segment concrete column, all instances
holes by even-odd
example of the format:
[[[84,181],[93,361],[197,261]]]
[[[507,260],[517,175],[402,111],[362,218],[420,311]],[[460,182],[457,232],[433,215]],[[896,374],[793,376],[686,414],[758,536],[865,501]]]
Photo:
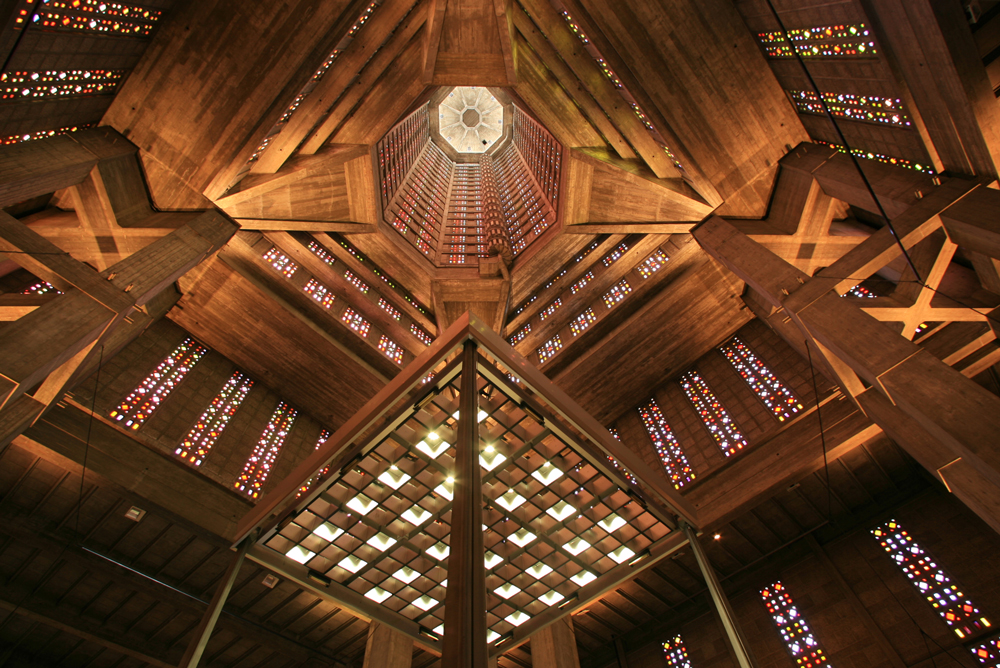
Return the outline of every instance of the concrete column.
[[[530,644],[533,668],[580,668],[580,664],[574,630],[571,617],[567,616],[548,626],[531,637]]]
[[[364,659],[363,668],[410,668],[412,663],[413,649],[414,644],[412,639],[386,626],[374,621],[370,623]]]

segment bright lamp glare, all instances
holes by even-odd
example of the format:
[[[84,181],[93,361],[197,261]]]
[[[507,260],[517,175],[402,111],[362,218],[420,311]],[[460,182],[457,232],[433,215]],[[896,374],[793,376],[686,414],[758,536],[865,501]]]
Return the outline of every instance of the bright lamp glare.
[[[419,442],[416,448],[431,458],[435,459],[447,450],[450,446],[450,444],[442,440],[432,431],[426,439]]]

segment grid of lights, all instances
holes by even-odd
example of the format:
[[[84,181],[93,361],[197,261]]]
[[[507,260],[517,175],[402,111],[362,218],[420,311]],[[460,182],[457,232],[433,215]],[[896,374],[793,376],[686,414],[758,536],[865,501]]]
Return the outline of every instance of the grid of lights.
[[[637,481],[633,475],[628,471],[613,457],[609,455],[608,460],[614,467],[616,469],[622,472],[628,482],[632,484],[637,484]],[[618,431],[613,428],[609,428],[609,432],[614,438],[620,442],[620,437]]]
[[[44,281],[42,282],[36,283],[26,288],[22,292],[22,294],[29,295],[39,295],[52,293],[59,294],[65,294],[49,283]]]
[[[632,290],[630,285],[624,278],[615,285],[604,295],[603,300],[607,307],[610,309],[622,301]]]
[[[597,319],[597,317],[591,308],[589,308],[570,323],[570,329],[574,337],[577,336],[590,327]]]
[[[996,635],[982,642],[970,649],[974,656],[978,659],[981,664],[990,668],[997,668],[1000,664],[1000,635]]]
[[[196,466],[201,465],[225,429],[254,384],[247,376],[237,371],[228,380],[209,406],[202,414],[175,451],[176,455]]]
[[[564,347],[560,337],[557,335],[540,347],[537,351],[540,363],[544,363],[553,357]]]
[[[335,295],[329,291],[330,290],[314,278],[309,280],[305,286],[303,286],[303,290],[317,302],[326,309],[330,309],[335,301]]]
[[[652,398],[649,403],[639,409],[640,416],[648,434],[653,443],[662,464],[675,487],[679,489],[696,478],[695,474],[669,425],[666,421],[656,401]]]
[[[359,313],[348,307],[342,316],[342,321],[351,329],[364,338],[367,338],[371,326],[369,322],[362,317]]]
[[[804,57],[844,57],[873,56],[877,54],[875,42],[870,39],[870,31],[864,23],[852,25],[847,24],[788,30],[788,36],[794,44],[794,51],[781,31],[759,33],[758,37],[769,57],[793,57],[796,53]]]
[[[188,337],[176,348],[121,402],[108,414],[114,420],[133,430],[137,430],[165,400],[171,392],[184,378],[187,374],[208,351],[206,347],[195,342],[192,338]]]
[[[344,277],[348,282],[364,294],[367,294],[369,290],[369,286],[365,283],[355,274],[349,270],[345,270]]]
[[[622,257],[628,250],[629,246],[625,241],[618,245],[611,253],[602,260],[605,267],[608,267]]]
[[[663,643],[664,654],[667,666],[671,668],[692,668],[684,642],[679,633],[669,640]]]
[[[484,565],[486,569],[488,642],[494,643],[518,626],[575,595],[580,588],[646,550],[669,534],[669,529],[550,430],[525,408],[513,387],[486,382],[480,386],[480,460],[483,478]],[[439,634],[443,631],[455,458],[460,399],[458,378],[427,389],[429,400],[408,405],[396,429],[363,447],[360,459],[339,474],[313,486],[310,499],[291,522],[283,525],[263,543],[270,549]],[[495,368],[494,377],[506,378],[505,372]]]
[[[845,297],[849,296],[866,299],[872,299],[878,297],[875,293],[862,285],[858,284],[849,290],[842,296]]]
[[[96,70],[79,70],[13,71],[0,73],[0,99],[7,100],[48,98],[87,95],[112,94],[127,71],[123,70]]]
[[[403,348],[387,336],[382,334],[378,343],[378,350],[395,363],[400,366],[403,361],[404,352]]]
[[[418,326],[414,324],[411,324],[410,329],[411,333],[422,343],[429,346],[432,342],[432,338]]]
[[[524,340],[531,331],[531,327],[530,322],[523,327],[515,334],[508,338],[508,342],[512,345],[515,345],[520,342]]]
[[[78,30],[92,32],[144,37],[150,35],[162,15],[162,11],[131,4],[108,2],[104,0],[42,0],[42,6],[34,16],[34,23],[40,27]]]
[[[254,499],[258,498],[264,484],[273,468],[278,455],[297,416],[297,411],[284,402],[279,402],[248,460],[238,480],[234,483],[234,487]]]
[[[299,498],[310,491],[316,482],[324,480],[329,472],[330,467],[326,466],[304,484],[300,488],[296,498]],[[319,450],[321,446],[325,444],[331,435],[330,430],[322,429],[313,451]]]
[[[757,355],[740,339],[735,337],[719,349],[758,397],[778,420],[782,422],[803,409],[803,405],[787,387],[777,378]]]
[[[708,385],[698,372],[693,370],[683,375],[680,380],[681,387],[694,406],[696,411],[709,432],[718,444],[724,455],[728,457],[743,449],[748,444],[726,409],[721,404]]]
[[[384,299],[380,297],[378,304],[388,315],[398,322],[400,320],[402,314]]]
[[[337,259],[328,251],[325,248],[315,241],[311,241],[307,244],[307,248],[326,264],[329,266],[333,266]]]
[[[782,636],[785,646],[801,668],[829,668],[830,665],[822,648],[797,609],[783,584],[779,581],[759,592],[769,613]]]
[[[286,255],[280,252],[276,247],[273,247],[262,256],[265,262],[269,264],[276,270],[287,278],[291,278],[298,270],[299,266]]]
[[[50,130],[42,130],[29,133],[5,136],[0,141],[0,145],[7,145],[25,142],[65,134],[92,127],[93,123],[79,126],[66,126],[61,128]]]
[[[595,278],[593,272],[587,272],[581,279],[571,286],[570,290],[572,294],[575,294],[581,290],[590,282]]]
[[[846,119],[900,127],[912,127],[912,122],[902,111],[902,103],[901,99],[838,93],[822,92],[823,103],[814,91],[790,90],[789,94],[799,112],[825,116],[827,108],[832,115]]]
[[[845,146],[820,140],[812,139],[814,143],[825,145],[842,153],[849,153],[857,157],[876,161],[881,163],[905,168],[933,175],[938,174],[932,166],[915,162],[902,158],[895,157],[869,151],[859,148],[851,148],[849,152]]]
[[[669,257],[660,249],[657,249],[643,262],[636,268],[643,279],[647,279],[655,273],[669,261]]]
[[[896,520],[890,520],[884,524],[873,529],[872,533],[886,552],[954,632],[961,638],[965,638],[992,625],[960,590],[951,578]]]
[[[539,318],[543,321],[547,318],[555,313],[562,305],[561,298],[557,298],[544,310],[539,314]]]

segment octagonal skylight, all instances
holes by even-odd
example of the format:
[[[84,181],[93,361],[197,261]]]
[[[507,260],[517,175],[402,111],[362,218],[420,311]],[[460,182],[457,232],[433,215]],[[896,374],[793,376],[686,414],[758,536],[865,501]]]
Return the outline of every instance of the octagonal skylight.
[[[460,153],[483,153],[490,149],[503,135],[504,110],[502,105],[485,87],[456,87],[439,105],[439,125],[441,136]]]

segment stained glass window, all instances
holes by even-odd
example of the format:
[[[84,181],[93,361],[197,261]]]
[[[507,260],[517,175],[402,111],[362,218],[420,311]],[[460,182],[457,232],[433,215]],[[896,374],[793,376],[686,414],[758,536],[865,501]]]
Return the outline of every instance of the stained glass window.
[[[265,261],[287,278],[291,278],[295,274],[299,267],[287,256],[279,251],[276,247],[273,247],[262,256]]]
[[[297,411],[284,402],[280,402],[277,407],[260,437],[257,444],[246,463],[240,477],[234,484],[235,488],[255,499],[259,496],[261,489],[273,468],[274,464],[297,415]]]
[[[570,328],[573,335],[576,336],[584,331],[598,319],[592,309],[588,308],[587,310],[570,323]]]
[[[401,317],[401,313],[390,304],[383,298],[380,297],[379,302],[379,306],[391,316],[394,320],[399,321]]]
[[[52,130],[42,130],[29,133],[5,136],[0,141],[0,145],[8,145],[41,139],[53,136],[67,134],[91,127],[94,124],[87,124],[76,126],[68,126]]]
[[[616,469],[621,471],[629,483],[636,485],[637,481],[633,475],[627,470],[612,456],[608,455],[607,460],[611,462]],[[613,428],[609,428],[609,432],[614,438],[620,442],[620,437],[618,431]]]
[[[370,324],[358,313],[348,306],[342,317],[342,321],[348,325],[353,330],[357,332],[363,337],[367,338],[370,328]]]
[[[759,592],[775,624],[782,636],[787,649],[801,668],[826,668],[830,666],[824,651],[802,617],[783,584],[779,581]]]
[[[42,0],[43,7],[39,9],[34,18],[35,24],[45,28],[55,28],[79,30],[83,31],[135,36],[147,36],[151,34],[156,23],[162,15],[162,11],[131,4],[108,2],[104,0]]]
[[[329,472],[330,467],[328,464],[318,473],[309,479],[299,490],[297,498],[309,492],[315,482],[324,478]],[[313,451],[318,450],[321,446],[325,444],[331,435],[329,430],[323,429],[321,432]]]
[[[604,302],[609,309],[612,308],[619,303],[630,293],[632,289],[628,282],[624,279],[611,288],[609,292],[605,294],[603,298]]]
[[[360,279],[359,277],[349,270],[346,270],[344,274],[344,278],[361,292],[367,294],[369,290],[369,286]]]
[[[544,310],[539,314],[540,320],[544,320],[553,314],[561,307],[562,303],[561,298],[557,298]]]
[[[671,639],[663,643],[663,647],[667,666],[671,668],[693,668],[688,656],[687,651],[682,638],[679,633]]]
[[[877,52],[876,46],[870,35],[870,31],[864,23],[854,25],[840,25],[788,30],[788,36],[795,44],[795,53],[781,31],[761,32],[758,36],[769,57],[793,57],[796,52],[803,57],[817,57],[874,56]]]
[[[234,372],[207,409],[203,413],[175,451],[176,455],[196,466],[200,466],[255,383],[240,372]]]
[[[524,339],[531,331],[531,327],[530,323],[523,327],[515,334],[508,339],[508,341],[511,345],[515,345]]]
[[[997,668],[1000,664],[1000,635],[996,635],[970,649],[974,656],[979,660],[981,664],[990,668]]]
[[[912,127],[912,122],[902,111],[902,103],[901,99],[838,93],[823,92],[823,100],[832,115],[852,120],[899,127]],[[790,90],[788,92],[800,113],[825,115],[824,106],[814,91]]]
[[[619,259],[628,251],[629,247],[625,241],[618,245],[611,253],[602,260],[605,267],[609,266]]]
[[[932,166],[900,158],[869,151],[859,148],[851,148],[849,153],[857,157],[872,160],[886,164],[898,166],[933,175],[937,173]],[[842,153],[848,153],[848,149],[845,146],[820,140],[812,139],[814,143],[822,144],[834,149]]]
[[[588,283],[594,279],[594,276],[593,272],[587,272],[581,279],[571,286],[571,293],[575,294],[584,288]]]
[[[404,352],[402,347],[393,341],[386,335],[382,335],[378,344],[378,350],[388,357],[391,360],[397,364],[402,364]]]
[[[432,342],[430,335],[425,332],[420,328],[417,325],[413,324],[410,328],[411,333],[419,340],[424,344],[429,346]]]
[[[850,289],[843,297],[851,296],[861,298],[877,298],[876,294],[870,290],[859,284]]]
[[[668,256],[661,250],[657,249],[642,263],[637,268],[641,276],[645,279],[650,277],[666,264],[669,260]]]
[[[924,322],[917,326],[914,332],[914,336],[918,336],[922,334],[927,331],[930,327],[929,323]]]
[[[538,350],[539,362],[544,363],[553,357],[562,349],[563,345],[560,337],[557,335],[544,344]]]
[[[959,637],[964,638],[992,625],[963,593],[944,570],[935,561],[895,520],[891,520],[872,530],[872,533],[897,565],[932,606]]]
[[[639,414],[659,456],[661,462],[675,487],[679,489],[696,478],[696,476],[669,425],[665,419],[655,400],[650,400],[648,404],[639,408]]]
[[[316,279],[310,279],[307,284],[302,289],[322,306],[329,310],[335,301],[335,295],[330,292],[328,288],[324,286]]]
[[[326,264],[329,266],[333,266],[337,259],[328,251],[325,248],[315,241],[310,241],[307,246],[310,251],[312,252]]]
[[[32,285],[22,291],[22,294],[28,295],[31,294],[47,294],[49,293],[64,294],[49,283],[43,281]]]
[[[126,70],[47,70],[45,71],[13,71],[0,73],[0,99],[7,100],[48,98],[87,95],[112,94],[126,73]]]
[[[725,455],[730,456],[742,449],[748,444],[729,414],[697,371],[691,371],[681,377],[680,382],[682,388],[694,406],[699,416]]]
[[[738,338],[734,338],[719,349],[739,374],[779,421],[783,421],[803,409],[803,406],[791,391],[777,378],[757,355],[744,343]]]
[[[111,418],[129,428],[136,430],[149,418],[200,359],[207,353],[208,349],[188,337],[176,348],[119,404],[109,414]]]

